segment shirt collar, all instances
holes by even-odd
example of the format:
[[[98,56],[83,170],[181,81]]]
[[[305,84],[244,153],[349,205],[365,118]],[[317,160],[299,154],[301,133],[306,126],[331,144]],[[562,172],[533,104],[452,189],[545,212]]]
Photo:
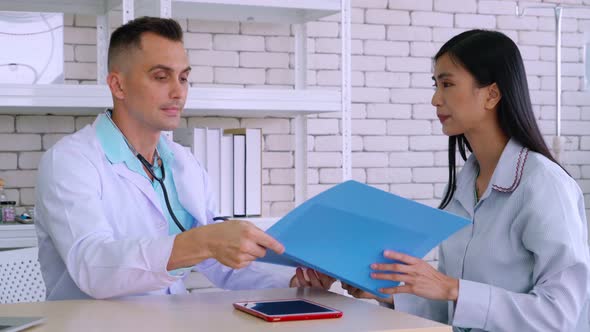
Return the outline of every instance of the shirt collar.
[[[133,169],[139,161],[129,148],[122,134],[108,118],[107,112],[112,112],[111,110],[107,110],[98,116],[95,122],[96,133],[107,158],[112,164],[125,162],[129,168]],[[159,155],[165,165],[171,165],[174,159],[174,154],[170,148],[163,135],[161,135],[158,142],[157,147]]]
[[[492,189],[501,192],[513,192],[519,185],[523,176],[524,168],[529,152],[528,148],[524,147],[515,139],[511,138],[505,147],[500,157],[490,181]],[[478,163],[473,154],[470,155],[457,178],[457,188],[454,194],[455,199],[457,199],[466,210],[472,211],[475,201],[474,193],[475,187],[475,183],[479,167]],[[489,185],[480,200],[485,199],[491,192]]]
[[[511,138],[504,149],[495,170],[491,180],[492,188],[497,191],[504,192],[513,192],[519,185],[523,176],[524,168],[529,153],[529,149],[521,145],[518,141],[513,138]]]

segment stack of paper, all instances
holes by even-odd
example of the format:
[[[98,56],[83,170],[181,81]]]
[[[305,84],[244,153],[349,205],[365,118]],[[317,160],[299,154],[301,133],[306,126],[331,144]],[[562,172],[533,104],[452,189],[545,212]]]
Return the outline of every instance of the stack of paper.
[[[397,286],[397,282],[372,279],[370,264],[379,262],[392,263],[383,257],[384,250],[388,249],[408,254],[417,257],[422,257],[449,236],[470,223],[467,219],[374,188],[354,181],[347,181],[320,194],[302,204],[266,231],[285,246],[285,253],[280,256],[270,251],[260,261],[277,264],[293,266],[307,266],[378,296],[387,297],[377,289]]]

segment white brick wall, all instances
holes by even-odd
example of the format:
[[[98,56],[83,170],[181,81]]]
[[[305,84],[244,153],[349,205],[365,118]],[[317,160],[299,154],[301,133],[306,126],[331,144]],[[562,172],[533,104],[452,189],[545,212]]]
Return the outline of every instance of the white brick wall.
[[[341,40],[337,38],[316,38],[314,45],[316,53],[326,53],[341,54]],[[355,55],[363,54],[363,40],[351,40],[351,53]],[[293,48],[291,47],[291,53]]]
[[[12,170],[17,169],[17,162],[18,156],[17,158],[17,153],[0,153],[0,169],[5,170]]]
[[[222,22],[206,21],[188,20],[188,31],[191,32],[219,33],[228,34],[235,34],[239,33],[240,24],[235,22]]]
[[[41,135],[25,134],[0,134],[0,151],[33,151],[41,149]]]
[[[433,10],[433,0],[422,0],[418,1],[412,0],[389,0],[389,9],[416,10]]]
[[[224,67],[239,67],[240,63],[240,56],[238,52],[234,51],[221,51],[199,50],[189,50],[189,60],[191,65],[217,66]]]
[[[397,26],[389,26],[387,32],[387,39],[397,41],[430,41],[432,38],[432,29],[429,27],[398,26]]]
[[[407,183],[411,182],[411,168],[367,168],[367,182],[373,184],[378,184],[401,183]]]
[[[314,144],[314,151],[320,151],[318,152],[327,151],[342,151],[342,140],[341,136],[316,136]],[[359,136],[352,136],[352,151],[363,151],[363,138]]]
[[[408,11],[391,10],[375,9],[367,9],[365,15],[366,23],[372,24],[393,25],[391,24],[400,25],[410,25],[410,16]]]
[[[524,58],[533,104],[540,126],[548,141],[555,130],[554,95],[555,59],[553,13],[549,10],[530,10],[524,18],[514,15],[516,1],[482,0],[353,0],[352,52],[353,116],[352,129],[353,179],[436,206],[447,180],[447,142],[430,102],[432,95],[432,57],[444,42],[458,33],[471,28],[499,29],[516,41]],[[195,84],[246,87],[290,88],[294,84],[293,29],[289,25],[182,20],[180,24],[186,28],[185,41],[193,71],[189,80]],[[92,122],[94,117],[17,116],[0,114],[0,174],[10,183],[9,196],[23,205],[33,204],[34,176],[40,154],[62,137]],[[564,156],[565,165],[584,190],[587,204],[590,200],[590,94],[581,91],[583,83],[582,46],[585,31],[590,31],[590,16],[567,10],[563,22],[563,133],[568,139]],[[238,127],[261,127],[264,134],[263,172],[264,178],[264,214],[280,216],[293,208],[294,159],[293,148],[294,122],[289,119],[243,119],[212,117],[193,117],[182,121],[181,126]],[[309,196],[315,195],[340,181],[342,157],[339,112],[310,117],[308,124],[308,167]],[[340,65],[339,14],[308,24],[308,84],[313,88],[332,88],[339,85]],[[65,74],[68,83],[91,83],[95,78],[95,21],[93,17],[65,15]],[[582,4],[584,0],[571,0],[567,2]]]
[[[492,15],[486,15],[464,14],[455,14],[455,26],[461,28],[468,28],[472,29],[475,28],[494,29],[496,26],[496,17]]]
[[[75,47],[75,58],[74,60],[78,62],[96,62],[97,54],[96,46],[94,45],[79,45]]]
[[[448,168],[444,167],[437,167],[435,168],[417,168],[413,169],[412,174],[412,178],[413,182],[418,183],[446,183],[448,180]]]
[[[451,1],[439,0],[434,0],[434,11],[456,13],[475,13],[477,8],[477,0],[455,0]]]
[[[478,8],[477,13],[488,14],[510,15],[514,15],[515,11],[515,5],[516,5],[515,1],[485,1],[481,0],[478,4]]]
[[[391,104],[368,104],[367,109],[367,118],[372,118],[395,119],[409,119],[411,116],[411,105],[407,104]]]
[[[403,73],[381,72],[367,72],[365,78],[366,76],[366,85],[370,87],[392,87],[402,88],[410,86],[410,77],[409,73]]]
[[[402,136],[365,136],[363,140],[364,150],[367,151],[408,151],[408,137]]]
[[[414,26],[426,26],[433,27],[431,26],[448,27],[453,27],[453,19],[454,19],[452,14],[442,13],[429,11],[425,12],[416,11],[411,13],[411,24]]]
[[[70,133],[74,131],[74,117],[56,116],[49,117],[41,116],[18,116],[16,123],[17,132],[22,133],[42,133],[46,132],[59,133]]]
[[[14,117],[5,115],[0,115],[0,133],[12,132],[14,129]]]
[[[289,68],[289,57],[288,53],[275,53],[253,52],[241,52],[239,58],[241,67],[262,68]]]
[[[264,69],[238,68],[234,69],[230,68],[221,67],[214,70],[215,83],[226,84],[264,84],[266,80],[266,74]]]
[[[21,152],[19,155],[18,161],[18,165],[19,169],[37,169],[40,160],[42,156],[43,152]]]
[[[42,140],[43,146],[43,150],[47,150],[51,148],[54,144],[65,136],[67,135],[63,134],[44,134]],[[38,150],[41,148],[33,148],[35,149],[30,149],[33,150]],[[22,135],[17,135],[20,136],[24,136]]]
[[[184,43],[187,49],[196,50],[203,49],[207,50],[211,49],[213,45],[212,34],[207,34],[193,33],[187,32],[184,36]]]
[[[370,40],[366,40],[364,46],[364,55],[372,55],[395,56],[409,56],[409,42],[396,42],[388,41]]]
[[[220,34],[214,36],[213,43],[214,49],[218,50],[239,51],[265,51],[265,42],[264,37],[258,36],[230,35],[226,35]]]

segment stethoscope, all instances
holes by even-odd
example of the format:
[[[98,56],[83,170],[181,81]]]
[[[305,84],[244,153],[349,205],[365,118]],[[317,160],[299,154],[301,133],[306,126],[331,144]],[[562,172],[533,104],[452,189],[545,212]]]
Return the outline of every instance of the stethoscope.
[[[104,111],[106,116],[112,124],[119,132],[122,136],[130,150],[135,155],[145,168],[152,177],[155,180],[159,183],[162,188],[167,209],[170,215],[174,222],[181,232],[185,232],[186,230],[183,226],[178,220],[173,211],[170,203],[166,187],[164,183],[165,177],[165,169],[163,160],[159,157],[159,153],[156,147],[154,158],[154,164],[161,167],[162,176],[160,177],[157,176],[154,171],[154,166],[147,161],[141,154],[137,152],[134,148],[129,142],[125,136],[114,122],[111,117],[110,110],[108,109]]]

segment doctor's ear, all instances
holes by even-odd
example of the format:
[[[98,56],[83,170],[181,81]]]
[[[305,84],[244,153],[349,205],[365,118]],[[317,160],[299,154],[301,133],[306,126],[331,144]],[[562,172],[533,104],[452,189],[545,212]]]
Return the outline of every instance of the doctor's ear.
[[[496,108],[501,99],[501,93],[497,84],[493,83],[487,87],[488,91],[488,95],[485,104],[485,108],[489,110],[494,109]]]
[[[123,86],[124,86],[124,82],[122,77],[120,73],[116,72],[110,72],[106,78],[106,82],[113,96],[118,99],[123,99],[125,98],[125,94]]]

